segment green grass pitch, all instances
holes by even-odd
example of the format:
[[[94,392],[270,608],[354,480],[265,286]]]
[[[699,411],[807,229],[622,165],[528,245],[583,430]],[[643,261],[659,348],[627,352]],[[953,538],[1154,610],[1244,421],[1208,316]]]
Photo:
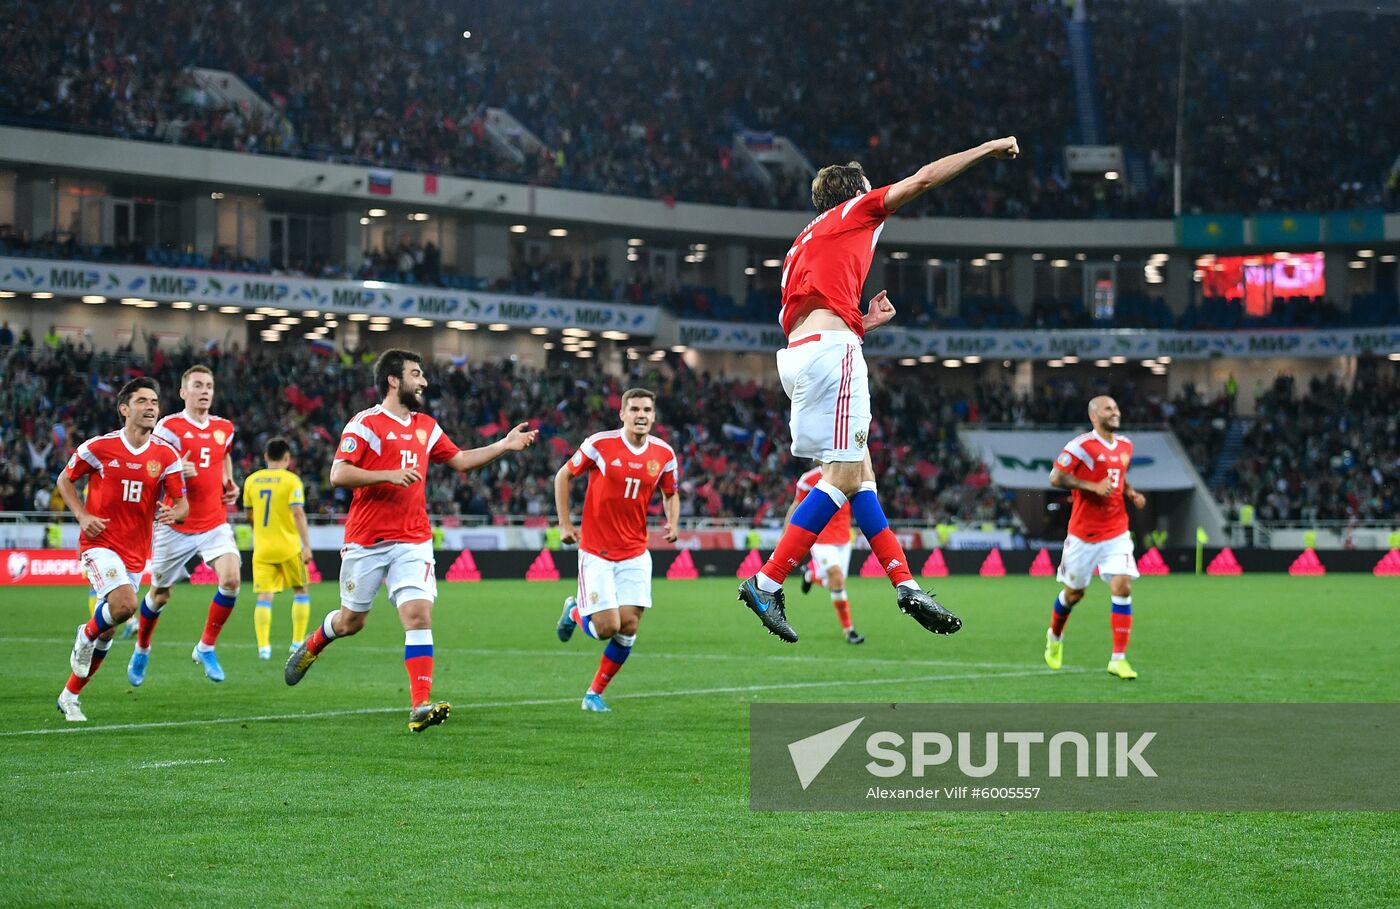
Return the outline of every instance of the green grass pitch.
[[[209,684],[188,658],[212,588],[179,588],[161,624],[146,685],[133,691],[123,677],[131,643],[122,641],[82,697],[89,724],[65,724],[54,708],[84,596],[73,587],[10,591],[0,598],[0,742],[5,782],[0,811],[0,906],[806,905],[871,906],[1400,905],[1400,814],[913,813],[763,814],[747,808],[747,704],[753,701],[1146,702],[1394,701],[1400,698],[1400,590],[1392,579],[1333,577],[1146,578],[1138,583],[1131,658],[1142,678],[1127,684],[1105,674],[1109,645],[1107,589],[1097,583],[1069,623],[1065,672],[1051,674],[1040,658],[1055,583],[1047,579],[948,578],[935,587],[967,624],[955,638],[934,638],[898,612],[884,582],[852,581],[853,612],[868,644],[847,646],[821,590],[804,599],[792,583],[789,616],[803,638],[795,648],[777,642],[734,599],[735,581],[660,582],[633,655],[608,692],[613,714],[584,714],[578,702],[595,669],[600,645],[580,635],[562,646],[552,631],[568,582],[444,584],[436,615],[436,694],[455,704],[450,722],[418,736],[407,731],[401,627],[382,597],[361,637],[336,643],[295,690],[281,682],[291,611],[285,594],[275,609],[273,662],[256,660],[249,594],[244,594],[219,647],[228,682]],[[313,622],[333,604],[333,584],[313,590]]]

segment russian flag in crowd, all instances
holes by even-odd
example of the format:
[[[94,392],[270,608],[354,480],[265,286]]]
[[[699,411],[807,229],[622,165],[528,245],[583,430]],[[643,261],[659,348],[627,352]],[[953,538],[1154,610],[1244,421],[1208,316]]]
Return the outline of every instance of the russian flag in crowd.
[[[392,194],[393,188],[393,174],[389,169],[369,169],[368,176],[368,190],[371,194],[388,195]]]
[[[313,352],[325,356],[334,356],[335,352],[335,345],[331,340],[323,338],[310,340],[310,347]]]

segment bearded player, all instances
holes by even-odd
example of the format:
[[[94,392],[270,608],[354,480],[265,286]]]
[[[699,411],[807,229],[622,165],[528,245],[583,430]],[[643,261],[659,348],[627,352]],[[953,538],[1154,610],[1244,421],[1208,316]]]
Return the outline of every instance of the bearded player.
[[[226,678],[215,652],[216,642],[234,607],[240,588],[241,557],[227,516],[227,506],[237,500],[240,490],[233,477],[231,447],[235,431],[231,421],[211,414],[215,385],[211,368],[198,364],[184,371],[179,394],[186,405],[182,411],[163,418],[153,433],[180,453],[190,506],[189,515],[178,525],[160,526],[155,531],[152,583],[141,606],[136,644],[128,666],[128,682],[137,687],[145,681],[154,630],[177,582],[190,577],[186,565],[197,554],[216,574],[217,587],[210,602],[204,629],[190,656],[212,682],[221,682]]]
[[[140,577],[151,554],[153,521],[162,528],[180,520],[189,512],[179,453],[153,434],[159,415],[158,385],[151,378],[137,378],[127,383],[117,395],[118,410],[125,422],[121,430],[85,441],[75,451],[56,484],[61,497],[79,523],[78,551],[83,570],[99,599],[92,618],[78,629],[70,660],[70,676],[57,701],[57,710],[70,722],[86,721],[78,696],[106,658],[115,628],[137,612]],[[86,497],[74,485],[87,476]]]
[[[865,639],[853,626],[846,584],[851,557],[851,523],[850,508],[848,503],[837,512],[818,537],[811,549],[812,562],[803,573],[801,589],[805,596],[814,584],[825,587],[828,591],[845,639],[849,643],[855,645],[864,643]],[[786,516],[789,522],[794,511],[822,478],[821,467],[816,467],[803,474],[797,482],[795,499]]]
[[[1073,607],[1082,599],[1096,569],[1111,591],[1112,652],[1107,672],[1125,681],[1138,678],[1125,657],[1132,623],[1131,580],[1139,576],[1134,556],[1125,503],[1126,498],[1138,509],[1145,507],[1145,497],[1129,485],[1126,478],[1133,452],[1133,442],[1118,432],[1121,416],[1115,399],[1101,395],[1090,400],[1088,413],[1093,429],[1068,442],[1057,458],[1048,480],[1053,487],[1072,491],[1071,519],[1056,578],[1064,585],[1055,601],[1046,638],[1045,661],[1052,670],[1063,666],[1063,632]]]
[[[580,705],[587,712],[610,712],[602,694],[631,653],[642,616],[651,606],[652,557],[647,549],[647,506],[657,486],[661,488],[665,512],[664,535],[667,542],[676,542],[680,507],[678,459],[668,443],[649,434],[656,418],[654,392],[634,387],[623,394],[620,415],[623,428],[590,436],[555,475],[555,494],[561,542],[579,544],[578,597],[569,597],[555,629],[560,640],[567,642],[580,625],[591,639],[607,641],[598,670]],[[572,522],[570,506],[572,480],[588,474],[581,534]]]
[[[317,629],[291,653],[283,674],[287,685],[297,685],[331,641],[356,634],[363,628],[379,588],[386,585],[390,602],[396,607],[405,632],[404,661],[409,680],[410,700],[409,729],[417,733],[447,720],[451,707],[447,702],[431,700],[433,666],[432,609],[437,590],[431,526],[427,515],[425,479],[429,462],[444,463],[460,473],[483,467],[509,451],[519,451],[534,443],[538,433],[522,423],[490,446],[463,451],[453,444],[433,417],[423,412],[423,393],[428,385],[420,354],[392,348],[380,355],[374,368],[381,404],[357,414],[343,429],[329,478],[333,486],[354,490],[346,525],[340,577],[340,609],[329,612]]]
[[[914,582],[905,552],[890,528],[878,498],[875,475],[866,446],[871,416],[867,367],[860,349],[864,334],[890,322],[896,311],[883,290],[872,299],[867,313],[862,314],[860,296],[884,222],[892,214],[927,191],[947,182],[986,158],[1015,158],[1019,151],[1015,138],[1002,138],[932,162],[900,182],[873,190],[859,163],[825,166],[812,182],[812,200],[820,214],[798,235],[783,263],[780,322],[789,344],[777,353],[778,373],[792,404],[790,423],[792,455],[820,462],[824,476],[796,508],[771,557],[756,575],[740,584],[739,597],[771,632],[792,643],[799,638],[786,619],[783,583],[790,571],[802,563],[832,517],[846,504],[896,591],[896,604],[931,633],[955,634],[962,622]]]

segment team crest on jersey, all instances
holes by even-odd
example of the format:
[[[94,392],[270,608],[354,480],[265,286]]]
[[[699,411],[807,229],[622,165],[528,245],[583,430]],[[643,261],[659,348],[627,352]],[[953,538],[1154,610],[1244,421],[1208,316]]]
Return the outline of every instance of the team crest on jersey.
[[[346,453],[353,453],[357,447],[357,440],[353,437],[348,436],[342,440],[340,450]]]
[[[1058,457],[1056,463],[1063,468],[1069,468],[1074,460],[1068,452],[1062,452]]]
[[[422,429],[418,429],[415,434],[420,444],[426,445],[427,441],[427,435],[426,431]]]
[[[1120,458],[1122,463],[1125,468],[1128,466],[1130,459],[1130,455],[1126,453],[1121,453]]]
[[[158,477],[161,471],[161,466],[159,462],[155,460],[151,460],[146,463],[146,472],[153,478]]]
[[[221,430],[217,429],[213,431],[213,436],[217,444],[223,445],[226,439],[226,434]]]
[[[646,469],[649,475],[654,477],[659,473],[661,465],[658,461],[650,460],[646,464]]]
[[[865,445],[867,437],[867,433],[864,431],[855,431],[854,437],[857,448],[863,448]]]

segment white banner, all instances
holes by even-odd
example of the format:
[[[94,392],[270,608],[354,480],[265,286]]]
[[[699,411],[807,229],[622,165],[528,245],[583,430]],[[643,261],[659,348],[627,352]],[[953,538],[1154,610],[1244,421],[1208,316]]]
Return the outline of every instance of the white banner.
[[[965,446],[990,467],[993,482],[1001,487],[1016,489],[1050,489],[1048,478],[1056,457],[1068,442],[1079,434],[1073,431],[1013,430],[1008,431],[964,429],[959,432]],[[1134,453],[1129,470],[1130,485],[1141,490],[1172,490],[1192,488],[1195,484],[1191,469],[1176,456],[1164,431],[1145,431],[1124,433],[1133,441]]]
[[[590,302],[400,285],[374,281],[305,279],[265,275],[0,257],[0,289],[21,292],[48,292],[67,297],[98,295],[114,298],[140,298],[171,302],[178,300],[247,309],[274,307],[296,312],[310,310],[422,318],[437,321],[459,320],[478,323],[503,323],[519,327],[578,328],[621,331],[646,337],[656,334],[657,308],[602,302]]]
[[[1086,360],[1116,356],[1143,359],[1167,356],[1178,359],[1298,357],[1329,357],[1400,352],[1400,326],[1373,328],[1314,330],[1265,330],[1197,332],[1125,330],[1000,331],[929,331],[884,328],[865,337],[864,350],[867,357],[916,357],[928,355],[951,359],[975,354],[984,358],[1049,360],[1072,354]],[[681,320],[677,342],[700,349],[760,352],[773,352],[786,345],[786,338],[777,325]]]

